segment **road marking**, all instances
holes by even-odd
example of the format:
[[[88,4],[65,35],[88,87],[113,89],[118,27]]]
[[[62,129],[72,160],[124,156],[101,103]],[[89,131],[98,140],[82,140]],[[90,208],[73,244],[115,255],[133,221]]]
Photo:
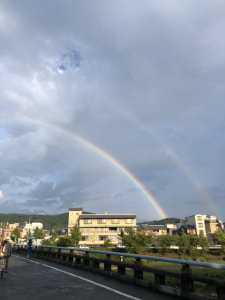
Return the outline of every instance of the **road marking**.
[[[127,298],[134,300],[141,300],[141,299],[130,295],[119,291],[104,285],[98,283],[80,276],[70,273],[66,271],[62,270],[59,269],[46,264],[41,263],[34,261],[30,259],[25,258],[15,255],[14,256],[18,258],[19,258],[28,262],[35,263],[42,266],[47,267],[54,270],[77,278],[92,284],[108,290],[120,295],[121,295]]]

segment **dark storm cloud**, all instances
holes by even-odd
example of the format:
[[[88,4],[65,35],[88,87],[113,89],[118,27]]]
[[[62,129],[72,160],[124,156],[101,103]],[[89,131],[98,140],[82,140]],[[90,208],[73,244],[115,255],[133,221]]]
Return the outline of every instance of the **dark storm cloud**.
[[[224,108],[225,42],[223,38],[225,28],[224,13],[225,4],[221,1],[166,1],[145,1],[141,3],[133,0],[120,2],[98,0],[93,3],[82,1],[46,1],[44,5],[34,1],[22,0],[18,1],[2,1],[0,5],[0,34],[2,45],[0,52],[0,77],[1,81],[0,98],[0,190],[5,211],[56,213],[67,211],[69,206],[82,206],[86,211],[104,212],[108,209],[112,212],[136,213],[139,219],[156,219],[160,217],[150,202],[123,171],[123,167],[134,175],[151,193],[168,214],[179,217],[201,212],[205,199],[201,196],[212,186],[208,193],[209,201],[214,204],[205,213],[218,212],[220,219],[225,217],[220,208],[223,204],[223,192],[224,164]]]

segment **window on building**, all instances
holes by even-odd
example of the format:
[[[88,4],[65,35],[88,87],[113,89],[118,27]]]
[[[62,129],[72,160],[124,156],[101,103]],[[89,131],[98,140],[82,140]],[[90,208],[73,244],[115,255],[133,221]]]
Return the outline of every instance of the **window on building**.
[[[107,238],[108,240],[108,236],[99,236],[99,240],[102,241],[106,240]]]
[[[197,220],[200,221],[202,221],[202,216],[197,216]]]
[[[112,219],[111,223],[114,224],[119,224],[120,222],[120,220],[118,219]]]
[[[201,228],[203,227],[203,224],[202,223],[198,223],[198,227]]]
[[[109,239],[112,241],[116,241],[117,240],[117,236],[109,236]]]
[[[133,220],[131,219],[126,219],[125,223],[128,224],[132,224],[133,222]]]
[[[84,224],[92,224],[92,219],[84,219]]]
[[[84,241],[88,241],[88,236],[82,236],[81,240]]]
[[[118,231],[117,230],[117,227],[113,227],[109,229],[109,231],[114,232]]]
[[[98,222],[98,224],[105,224],[106,223],[106,219],[99,219]]]

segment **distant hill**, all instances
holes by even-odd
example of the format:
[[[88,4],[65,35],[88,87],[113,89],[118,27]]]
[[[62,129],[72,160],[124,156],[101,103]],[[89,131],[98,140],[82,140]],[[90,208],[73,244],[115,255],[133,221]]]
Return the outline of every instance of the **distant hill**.
[[[54,227],[59,228],[63,228],[68,227],[68,212],[56,215],[50,215],[24,214],[15,214],[17,213],[11,214],[6,214],[0,213],[0,225],[4,225],[8,222],[9,224],[18,223],[19,223],[20,226],[24,226],[26,221],[28,224],[29,220],[31,223],[36,221],[40,221],[43,222],[43,229],[46,230],[50,230],[54,228]],[[93,213],[87,212],[83,212],[83,214],[91,214]]]
[[[156,220],[146,222],[142,222],[136,223],[140,225],[141,224],[157,225],[173,224],[175,224],[181,222],[181,219],[177,218],[164,218],[166,219]]]
[[[3,223],[3,224],[7,223],[7,222],[11,224],[14,223],[19,223],[20,226],[24,226],[26,221],[27,222],[31,221],[29,222],[42,221],[43,223],[43,229],[48,230],[52,229],[54,227],[58,227],[56,228],[63,227],[67,227],[68,225],[68,211],[67,213],[63,213],[58,215],[42,215],[28,214],[30,215],[22,214],[0,214],[0,224]]]

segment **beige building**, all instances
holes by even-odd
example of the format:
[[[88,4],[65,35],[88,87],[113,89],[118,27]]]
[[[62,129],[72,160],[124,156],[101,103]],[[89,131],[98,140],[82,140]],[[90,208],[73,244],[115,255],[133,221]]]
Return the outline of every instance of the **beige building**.
[[[167,234],[172,235],[176,233],[178,228],[177,229],[177,225],[175,224],[165,224],[166,230],[167,230]]]
[[[216,216],[207,216],[205,219],[205,221],[206,233],[210,233],[213,234],[217,232],[219,230],[224,230],[224,226],[222,221],[217,219]]]
[[[215,216],[196,214],[197,215],[190,216],[185,218],[184,226],[185,225],[193,225],[196,230],[196,234],[199,235],[202,230],[205,236],[209,233],[215,233],[220,229],[222,229],[223,231],[224,227],[222,221],[217,219],[216,216]]]
[[[68,225],[68,234],[70,234],[71,229],[76,225],[78,225],[79,216],[82,214],[82,210],[84,210],[80,207],[72,207],[70,208],[69,208]]]
[[[82,234],[82,238],[79,245],[87,245],[91,246],[98,245],[103,245],[105,240],[109,239],[113,245],[120,243],[118,237],[122,229],[124,230],[128,228],[132,228],[132,229],[136,230],[136,215],[132,214],[82,214],[82,208],[69,208],[68,233],[70,233],[70,230],[77,224],[80,228]]]
[[[147,235],[157,236],[162,235],[166,235],[167,233],[166,227],[163,225],[154,225],[144,224],[140,224],[137,229],[138,231],[143,232]]]
[[[18,227],[19,225],[19,223],[10,224],[9,225],[7,221],[7,225],[3,227],[4,226],[0,226],[0,240],[2,241],[7,238],[11,239],[11,235],[14,229]]]

